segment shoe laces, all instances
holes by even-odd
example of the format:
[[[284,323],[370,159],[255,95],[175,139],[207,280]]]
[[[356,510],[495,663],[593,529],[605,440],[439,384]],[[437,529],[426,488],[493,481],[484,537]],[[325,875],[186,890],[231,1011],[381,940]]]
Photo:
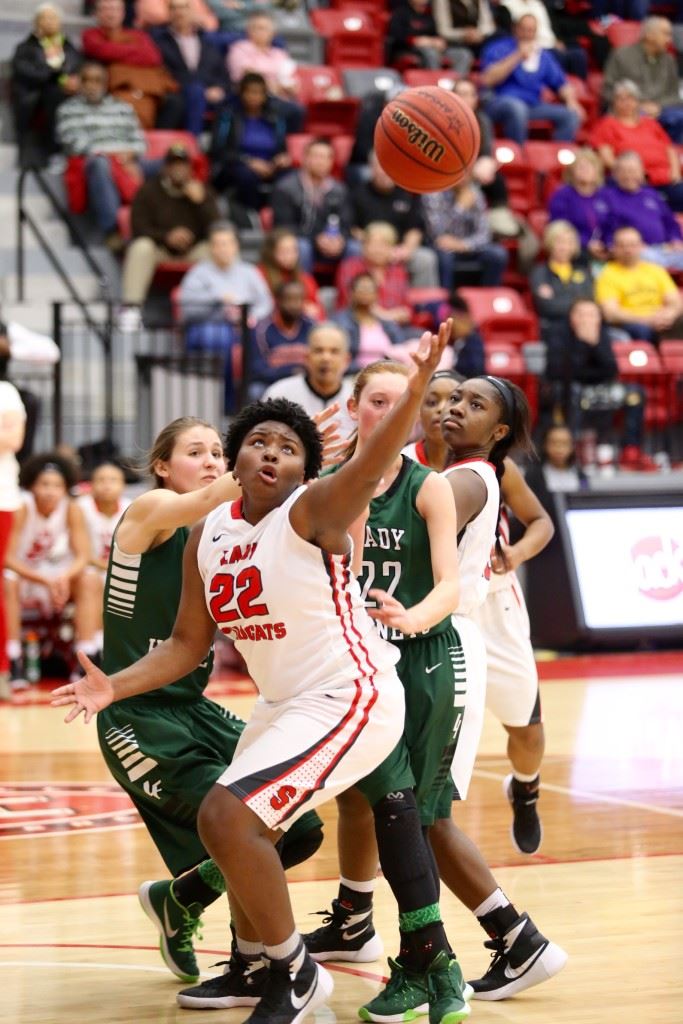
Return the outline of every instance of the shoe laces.
[[[321,910],[314,913],[315,916],[322,916],[322,923],[324,927],[331,924],[339,927],[343,927],[345,922],[351,911],[343,907],[336,901],[334,901],[331,909]]]
[[[390,976],[385,989],[386,993],[392,995],[398,992],[410,982],[406,969],[399,963],[389,958],[388,962],[390,970]]]
[[[178,904],[182,911],[182,923],[180,927],[181,933],[180,941],[178,945],[179,952],[189,953],[193,953],[193,941],[196,935],[197,940],[201,941],[203,937],[201,914],[193,915],[188,908]]]
[[[452,995],[464,1003],[462,993],[454,981],[449,968],[428,973],[427,980],[429,994],[434,996],[437,999]]]
[[[499,965],[507,956],[506,952],[505,941],[503,937],[497,937],[484,942],[484,947],[492,951],[491,960],[486,975],[496,970]]]

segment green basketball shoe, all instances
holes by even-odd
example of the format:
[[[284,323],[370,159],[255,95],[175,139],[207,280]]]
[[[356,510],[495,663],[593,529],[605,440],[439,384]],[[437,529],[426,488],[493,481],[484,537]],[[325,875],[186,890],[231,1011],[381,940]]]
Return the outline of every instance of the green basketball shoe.
[[[460,1001],[467,1002],[473,995],[474,989],[463,981],[459,965],[455,959],[448,959],[448,973],[452,972],[452,977],[448,983],[441,975],[444,965],[440,953],[426,973],[412,973],[394,960],[389,959],[390,977],[385,989],[372,1000],[359,1009],[358,1014],[361,1020],[381,1024],[407,1023],[430,1014],[430,1024],[453,1024],[469,1015],[469,1007],[461,1008]],[[455,1006],[449,1008],[447,996],[454,986],[462,997]],[[432,1015],[431,1002],[436,1004],[435,1013],[441,1013],[440,1017]],[[462,1013],[459,1018],[447,1015],[447,1011]],[[434,973],[430,982],[430,972]]]
[[[441,951],[430,964],[426,974],[429,999],[429,1024],[458,1024],[470,1015],[471,1009],[465,997],[465,984],[459,962],[445,951]]]
[[[201,940],[201,916],[203,909],[199,902],[186,907],[180,904],[173,893],[171,881],[145,881],[138,890],[139,900],[144,911],[159,931],[160,939],[159,947],[162,958],[171,972],[186,984],[199,981],[200,971],[194,952],[193,939],[195,935]]]

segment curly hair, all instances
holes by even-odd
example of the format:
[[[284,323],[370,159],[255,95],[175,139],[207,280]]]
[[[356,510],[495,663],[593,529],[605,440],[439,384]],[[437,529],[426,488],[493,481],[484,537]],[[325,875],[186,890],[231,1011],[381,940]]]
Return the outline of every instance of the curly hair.
[[[78,468],[72,461],[55,452],[41,452],[29,457],[21,466],[19,479],[20,487],[25,490],[30,490],[40,475],[45,471],[53,471],[61,475],[64,480],[67,491],[71,490],[79,480],[80,476]]]
[[[309,480],[318,476],[322,466],[322,455],[323,445],[322,438],[314,422],[300,405],[283,398],[276,398],[251,403],[241,410],[230,425],[225,438],[225,446],[228,469],[233,470],[241,447],[245,437],[254,427],[263,422],[271,420],[284,424],[296,433],[303,445],[305,453],[304,479]]]

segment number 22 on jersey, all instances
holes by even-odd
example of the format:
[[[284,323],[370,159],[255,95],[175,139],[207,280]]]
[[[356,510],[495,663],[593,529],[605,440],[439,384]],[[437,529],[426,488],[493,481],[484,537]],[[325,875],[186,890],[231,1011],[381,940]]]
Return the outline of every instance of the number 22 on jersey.
[[[219,626],[236,620],[269,615],[269,610],[266,604],[258,601],[263,592],[261,572],[256,566],[248,566],[243,568],[236,574],[224,572],[218,573],[211,579],[210,592],[213,596],[209,604],[211,614]]]

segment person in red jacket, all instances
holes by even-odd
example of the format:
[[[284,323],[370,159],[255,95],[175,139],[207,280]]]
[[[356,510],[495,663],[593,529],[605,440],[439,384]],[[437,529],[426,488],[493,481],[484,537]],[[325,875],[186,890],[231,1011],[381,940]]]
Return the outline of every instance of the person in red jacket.
[[[133,106],[143,127],[147,129],[154,127],[168,129],[183,127],[183,103],[176,84],[164,67],[161,54],[151,37],[140,29],[124,27],[125,7],[123,0],[97,0],[95,11],[96,25],[82,33],[82,49],[85,56],[108,67],[110,72],[109,87],[111,94]]]

